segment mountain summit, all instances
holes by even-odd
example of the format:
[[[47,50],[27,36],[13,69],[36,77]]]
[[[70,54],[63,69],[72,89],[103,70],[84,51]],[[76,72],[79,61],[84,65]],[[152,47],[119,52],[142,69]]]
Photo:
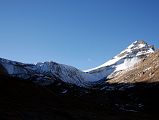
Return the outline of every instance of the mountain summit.
[[[26,64],[12,61],[0,58],[0,66],[2,66],[5,72],[6,71],[11,76],[20,78],[25,79],[33,80],[33,81],[42,85],[49,85],[53,83],[57,79],[62,81],[68,83],[74,84],[78,86],[83,86],[85,87],[90,85],[95,82],[97,82],[103,79],[109,79],[114,77],[122,72],[127,71],[134,68],[133,67],[134,65],[139,62],[148,55],[150,54],[148,53],[152,53],[155,51],[154,47],[148,44],[142,40],[139,40],[134,42],[130,45],[124,50],[110,60],[99,66],[90,70],[82,71],[74,67],[57,63],[53,62],[48,62],[33,64]]]
[[[123,59],[127,59],[130,58],[143,56],[149,54],[147,53],[151,53],[155,51],[155,50],[154,46],[148,44],[144,41],[142,40],[138,40],[134,42],[130,45],[124,50],[110,60],[99,66],[88,70],[85,70],[85,72],[90,72],[98,69],[104,67],[113,65],[118,63],[119,61],[119,60]]]
[[[124,71],[131,69],[132,69],[135,64],[139,62],[148,55],[150,54],[148,53],[153,53],[155,50],[154,46],[150,45],[144,41],[142,40],[137,40],[130,45],[124,50],[117,55],[112,58],[112,59],[97,67],[87,70],[84,71],[91,74],[95,75],[93,76],[98,76],[99,80],[100,79],[104,78],[109,79],[116,76],[117,75],[121,72]]]

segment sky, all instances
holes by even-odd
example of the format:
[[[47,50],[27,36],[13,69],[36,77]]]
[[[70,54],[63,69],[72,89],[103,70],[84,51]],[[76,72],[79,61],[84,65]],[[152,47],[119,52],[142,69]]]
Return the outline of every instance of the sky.
[[[147,43],[152,44],[159,48],[159,0],[0,0],[0,57],[8,59],[22,62],[27,63],[32,63],[48,61],[52,61],[73,66],[83,70],[98,66],[110,59],[124,49],[133,42],[137,40],[145,40]]]

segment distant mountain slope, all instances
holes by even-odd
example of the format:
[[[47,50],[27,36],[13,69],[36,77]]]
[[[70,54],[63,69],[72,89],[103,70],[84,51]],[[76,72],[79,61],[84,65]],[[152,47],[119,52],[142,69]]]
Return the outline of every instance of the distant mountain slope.
[[[57,63],[53,62],[48,62],[33,64],[26,64],[14,61],[4,59],[0,58],[0,63],[10,76],[16,77],[24,79],[34,79],[34,82],[38,83],[42,85],[47,85],[52,83],[53,81],[54,83],[54,78],[57,78],[67,83],[76,84],[74,85],[83,86],[89,86],[90,84],[90,82],[94,82],[98,80],[98,78],[88,73],[83,72],[80,70],[74,67]]]
[[[142,40],[138,40],[133,43],[124,50],[107,62],[95,68],[84,71],[99,77],[100,79],[104,78],[104,77],[108,79],[111,78],[115,77],[117,75],[122,71],[127,71],[134,68],[133,67],[133,66],[140,61],[149,55],[149,54],[154,52],[155,50],[155,48],[151,45],[148,44]]]
[[[0,62],[1,68],[3,72],[6,71],[10,76],[17,77],[23,79],[32,80],[36,83],[43,85],[49,85],[51,84],[57,79],[70,84],[74,84],[78,86],[84,87],[88,87],[93,85],[102,80],[116,77],[117,75],[124,71],[128,71],[133,68],[134,65],[145,58],[149,54],[154,52],[155,51],[154,47],[150,45],[143,41],[139,40],[140,41],[136,41],[129,46],[119,54],[114,57],[110,60],[102,65],[99,66],[90,70],[84,71],[84,72],[74,67],[54,62],[48,62],[33,64],[26,64],[0,58]]]
[[[155,50],[153,46],[149,45],[143,41],[136,41],[119,54],[109,61],[98,67],[85,72],[83,72],[74,67],[52,62],[48,62],[33,64],[27,64],[4,59],[0,58],[0,120],[106,120],[104,119],[113,120],[154,120],[158,119],[158,111],[155,110],[159,108],[159,88],[159,50]]]
[[[157,50],[157,51],[151,54],[150,54],[145,58],[134,66],[134,68],[128,71],[126,71],[116,76],[116,77],[109,80],[107,81],[110,83],[130,83],[145,82],[149,82],[147,83],[154,82],[159,82],[159,50]]]
[[[154,52],[154,50],[155,50],[153,46],[149,45],[144,41],[143,40],[139,40],[134,42],[130,45],[124,50],[110,60],[99,66],[98,67],[87,70],[84,71],[87,72],[88,72],[99,69],[100,68],[107,67],[105,66],[110,66],[116,64],[117,64],[117,62],[124,58],[124,59],[129,58],[137,57],[141,55],[146,55],[146,54]]]

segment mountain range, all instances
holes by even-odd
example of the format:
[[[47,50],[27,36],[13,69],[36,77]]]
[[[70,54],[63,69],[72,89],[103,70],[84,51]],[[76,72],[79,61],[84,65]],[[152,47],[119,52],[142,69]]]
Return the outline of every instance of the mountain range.
[[[86,87],[90,86],[96,82],[100,81],[104,78],[107,82],[107,79],[112,79],[119,75],[129,71],[132,69],[134,69],[134,65],[138,63],[150,55],[150,53],[154,53],[156,49],[152,46],[141,40],[138,40],[133,43],[124,50],[110,60],[99,66],[88,70],[82,71],[74,67],[54,62],[48,62],[33,64],[26,64],[18,62],[8,60],[0,58],[0,64],[10,76],[16,77],[24,79],[30,79],[34,78],[34,82],[36,82],[42,85],[46,85],[50,84],[54,82],[54,78],[57,78],[67,83],[75,84],[75,85],[79,86]]]
[[[1,97],[0,104],[0,119],[33,120],[49,120],[53,119],[58,120],[66,119],[83,120],[105,120],[106,118],[110,120],[122,119],[129,120],[139,120],[143,119],[146,120],[155,119],[158,114],[155,110],[159,105],[158,103],[159,97],[157,93],[159,90],[159,50],[142,40],[137,40],[130,45],[125,49],[108,61],[101,65],[91,69],[82,71],[74,67],[50,61],[48,62],[33,64],[29,64],[8,60],[0,57],[0,93]]]

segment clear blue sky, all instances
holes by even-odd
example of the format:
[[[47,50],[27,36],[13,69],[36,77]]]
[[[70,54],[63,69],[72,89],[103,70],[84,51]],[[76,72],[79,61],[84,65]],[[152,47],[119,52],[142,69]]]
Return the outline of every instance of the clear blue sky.
[[[30,63],[34,63],[40,61],[50,61],[50,60],[65,64],[71,65],[81,69],[86,69],[94,67],[99,65],[110,59],[130,44],[136,40],[141,39],[146,41],[151,44],[153,44],[157,47],[159,47],[159,0],[0,0],[0,57],[23,62]]]

